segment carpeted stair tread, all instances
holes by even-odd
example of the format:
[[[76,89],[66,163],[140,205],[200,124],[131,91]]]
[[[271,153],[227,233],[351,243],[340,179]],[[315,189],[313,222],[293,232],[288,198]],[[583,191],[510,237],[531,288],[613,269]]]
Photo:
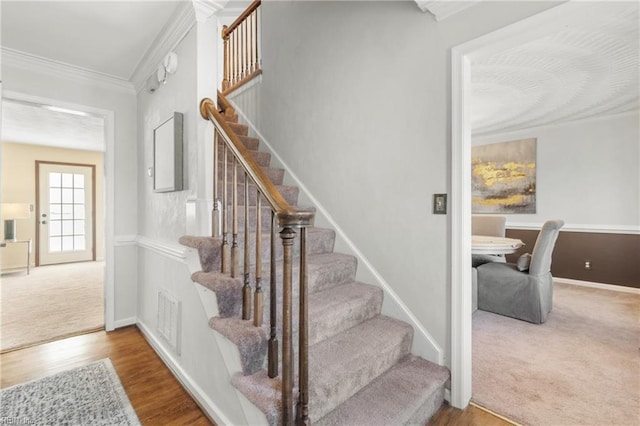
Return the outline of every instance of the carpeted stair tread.
[[[203,272],[208,272],[216,270],[219,270],[219,266],[221,261],[220,254],[220,246],[222,241],[220,238],[196,236],[191,236],[187,235],[179,238],[179,243],[184,246],[194,248],[198,250],[200,264]]]
[[[321,342],[309,348],[309,390],[310,410],[312,423],[332,410],[355,394],[373,379],[388,370],[400,360],[406,357],[409,352],[413,329],[406,324],[388,317],[379,316]],[[232,378],[234,386],[262,411],[266,414],[269,424],[280,424],[280,379],[269,379],[264,368],[250,376],[237,375]]]
[[[192,281],[204,286],[215,293],[217,300],[218,308],[220,317],[226,317],[239,316],[242,302],[242,290],[243,284],[241,279],[237,278],[232,278],[226,274],[215,272],[209,272],[199,271],[192,274]]]
[[[241,124],[231,122],[227,122],[232,130],[236,135],[241,136],[247,136],[248,134],[248,126]]]
[[[249,152],[258,165],[264,167],[270,167],[271,154],[267,152],[260,151],[254,150],[249,150]],[[219,170],[224,170],[224,161],[223,152],[220,147],[218,159]],[[227,161],[227,170],[232,170],[233,166],[232,164],[233,154],[229,150]],[[240,174],[242,170],[242,166],[238,165],[238,173]]]
[[[246,136],[239,136],[240,139],[248,150],[258,150],[259,144],[259,139],[254,137]]]
[[[275,185],[276,188],[285,200],[291,205],[297,205],[298,196],[299,192],[299,188],[295,186],[279,185]],[[238,182],[237,186],[238,190],[237,195],[238,205],[244,205],[244,183]],[[249,185],[249,205],[256,205],[257,194],[255,185]],[[232,206],[233,200],[233,183],[228,181],[227,192],[227,204]],[[222,197],[222,192],[223,186],[221,186],[219,196]],[[263,196],[263,203],[267,203],[266,202]]]
[[[380,426],[414,424],[423,426],[442,404],[444,396],[444,385],[450,377],[447,369],[415,356],[411,355],[374,380],[344,403],[313,424],[317,426],[346,426],[357,425]]]
[[[249,375],[258,371],[263,367],[266,355],[267,341],[266,327],[255,327],[252,320],[242,320],[240,316],[225,318],[215,317],[210,319],[209,323],[210,327],[218,332],[237,345],[241,356],[240,357],[244,375]]]
[[[275,168],[267,166],[261,166],[262,169],[274,185],[282,185],[284,180],[284,169],[280,168]],[[223,179],[224,175],[223,164],[225,163],[219,162],[219,166],[218,171],[219,180],[218,180],[221,190],[223,187]],[[228,182],[232,182],[233,176],[233,172],[232,167],[228,167],[227,172]],[[239,170],[237,178],[239,183],[244,183],[245,174],[240,171]],[[250,184],[252,181],[250,178]]]
[[[237,374],[232,377],[232,384],[242,393],[259,409],[265,414],[267,421],[269,425],[279,425],[280,413],[282,408],[281,393],[281,378],[279,377],[273,379],[268,377],[267,371],[263,369],[251,375],[247,375]],[[294,390],[294,403],[297,399],[297,391]]]
[[[351,397],[371,381],[389,369],[409,353],[413,335],[413,327],[403,322],[386,316],[380,315],[374,318],[327,339],[309,348],[309,390],[310,410],[312,422],[317,420]]]
[[[375,286],[357,282],[352,282],[310,294],[308,302],[310,323],[309,330],[309,345],[315,344],[374,317],[379,314],[382,306],[383,293],[381,289]]]
[[[227,115],[224,113],[222,113],[223,117],[224,118],[226,122],[233,123],[238,123],[238,115],[236,114]]]
[[[307,255],[314,255],[319,254],[332,253],[335,239],[335,232],[331,229],[310,227],[307,232]],[[263,232],[261,242],[261,251],[263,267],[263,271],[268,271],[269,268],[263,265],[270,263],[271,251],[270,253],[271,241],[271,236],[269,232]],[[249,236],[249,244],[250,262],[252,269],[255,269],[255,249],[256,245],[255,224],[251,230]],[[240,259],[244,259],[244,230],[241,228],[238,234],[238,247]],[[282,241],[278,235],[276,235],[276,260],[280,261],[283,257]],[[294,258],[299,257],[300,248],[299,244],[294,244],[293,249]],[[241,222],[241,227],[245,224]],[[230,234],[229,240],[232,238]]]

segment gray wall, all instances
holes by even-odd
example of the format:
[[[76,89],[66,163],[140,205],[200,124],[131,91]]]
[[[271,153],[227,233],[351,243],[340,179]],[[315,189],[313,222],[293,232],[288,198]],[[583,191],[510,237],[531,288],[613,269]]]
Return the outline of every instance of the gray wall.
[[[262,15],[263,77],[257,93],[240,100],[239,105],[251,100],[259,104],[251,120],[283,160],[400,297],[445,351],[448,364],[450,330],[449,223],[446,216],[432,216],[431,194],[450,191],[450,48],[550,7],[551,3],[482,3],[440,23],[417,9],[415,2],[264,2]]]
[[[586,225],[596,230],[619,227],[627,229],[640,226],[640,123],[638,112],[562,124],[482,137],[472,139],[474,146],[526,138],[537,138],[537,213],[528,215],[508,215],[509,224],[528,223],[542,223],[549,218],[563,218],[567,225]]]

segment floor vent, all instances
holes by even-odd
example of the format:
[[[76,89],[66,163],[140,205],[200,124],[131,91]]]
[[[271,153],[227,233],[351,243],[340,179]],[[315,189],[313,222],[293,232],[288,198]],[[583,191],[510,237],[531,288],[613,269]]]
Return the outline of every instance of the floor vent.
[[[180,327],[181,305],[179,301],[164,291],[158,291],[158,304],[157,327],[160,334],[169,344],[171,349],[178,355],[180,355]]]

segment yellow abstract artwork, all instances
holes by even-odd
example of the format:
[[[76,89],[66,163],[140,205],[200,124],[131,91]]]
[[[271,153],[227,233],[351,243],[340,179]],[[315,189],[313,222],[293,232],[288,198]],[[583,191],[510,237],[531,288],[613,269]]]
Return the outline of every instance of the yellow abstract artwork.
[[[519,140],[472,147],[472,213],[536,213],[536,138]]]

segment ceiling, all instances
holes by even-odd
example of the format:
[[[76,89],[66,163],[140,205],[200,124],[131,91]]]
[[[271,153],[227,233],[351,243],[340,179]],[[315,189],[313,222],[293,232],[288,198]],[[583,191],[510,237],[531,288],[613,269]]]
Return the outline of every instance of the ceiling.
[[[640,28],[639,1],[628,2],[578,2],[566,3],[561,6],[563,13],[548,24],[525,29],[519,37],[499,42],[499,49],[494,45],[473,55],[471,62],[472,110],[471,119],[474,136],[511,131],[639,110],[640,75],[639,52]]]
[[[179,1],[23,1],[2,0],[1,29],[2,48],[6,49],[85,71],[98,76],[125,83],[129,83],[145,55],[156,39],[186,0]],[[32,102],[16,102],[5,97],[2,103],[2,141],[100,151],[104,150],[104,121],[102,117],[50,110]],[[34,119],[38,122],[38,126],[33,126]]]
[[[505,41],[477,52],[472,59],[472,123],[474,135],[498,133],[609,114],[638,110],[639,25],[638,2],[577,2],[581,12],[560,17],[555,25],[544,31],[533,31],[530,36]],[[22,1],[2,0],[2,47],[13,52],[44,58],[124,82],[131,82],[146,53],[185,1]],[[53,145],[66,141],[67,145],[91,147],[102,150],[103,123],[99,117],[67,114],[4,99],[2,117],[3,140]],[[427,2],[431,8],[439,6],[439,21],[459,11],[451,9],[451,2]],[[42,124],[35,129],[30,123],[34,114],[38,114]],[[478,2],[464,2],[464,6],[472,8]]]

